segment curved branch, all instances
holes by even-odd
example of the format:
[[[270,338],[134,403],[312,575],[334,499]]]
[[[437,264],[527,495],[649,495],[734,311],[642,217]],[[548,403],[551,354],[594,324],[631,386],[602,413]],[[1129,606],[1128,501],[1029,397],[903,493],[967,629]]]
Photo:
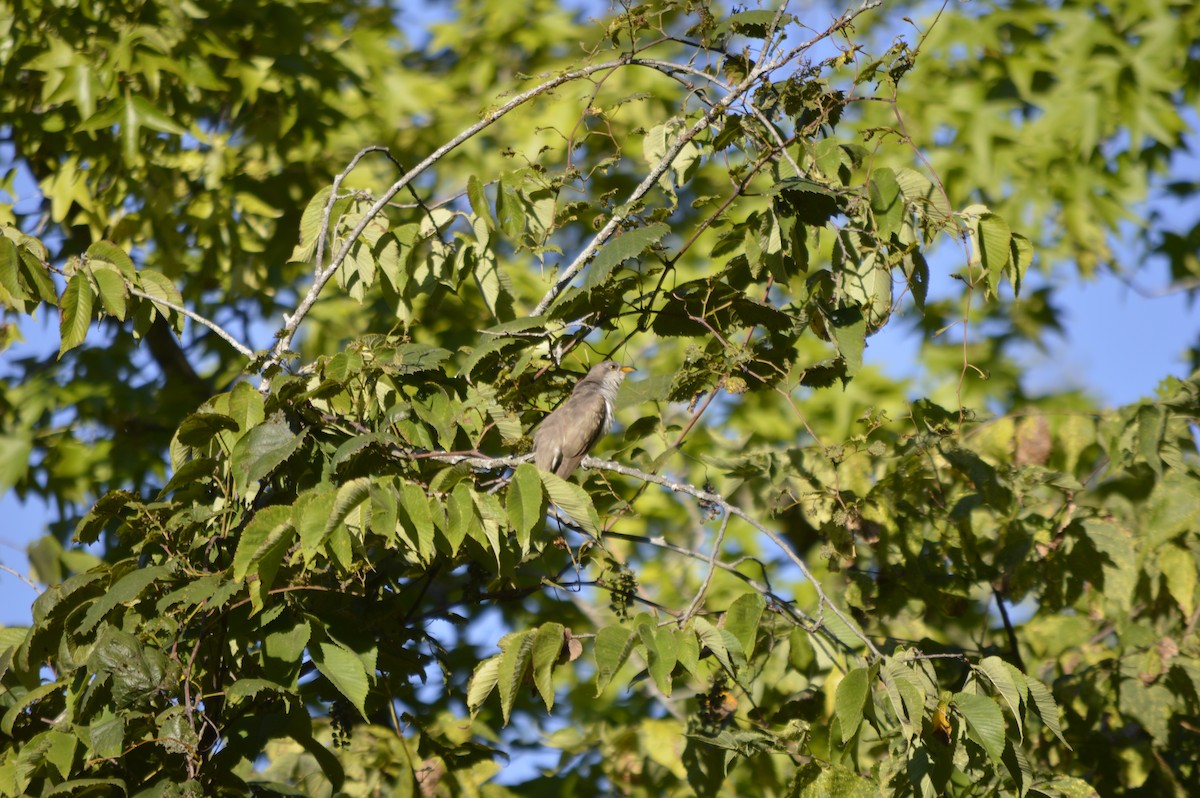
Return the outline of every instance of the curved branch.
[[[611,461],[584,456],[583,466],[609,471],[659,485],[721,507],[727,513],[739,517],[773,542],[810,583],[817,594],[821,607],[828,606],[831,612],[864,644],[874,657],[881,658],[882,654],[858,625],[831,600],[804,561],[779,534],[718,494],[699,489],[689,484],[678,482]]]
[[[719,494],[703,490],[689,484],[679,482],[611,461],[585,456],[581,463],[585,467],[612,472],[665,487],[674,492],[686,494],[705,502],[721,507],[726,514],[737,516],[773,542],[777,547],[811,584],[819,599],[819,609],[826,607],[861,641],[875,658],[882,658],[882,653],[852,619],[831,600],[804,561],[780,535]],[[393,449],[392,455],[409,459],[429,459],[452,464],[461,463],[480,468],[514,467],[531,459],[531,455],[510,456],[493,458],[476,452],[463,453],[453,452],[430,452],[414,453]],[[815,623],[823,624],[819,616]]]
[[[521,105],[566,83],[589,76],[597,72],[616,68],[627,64],[627,58],[589,66],[564,73],[518,95],[487,114],[478,122],[472,125],[438,148],[397,180],[376,200],[346,237],[342,245],[330,263],[316,273],[313,284],[293,314],[287,318],[276,342],[263,368],[278,364],[290,348],[299,324],[308,313],[326,284],[347,256],[351,248],[365,229],[397,194],[444,156]],[[379,148],[367,148],[359,153],[340,177],[344,177],[364,154]],[[327,203],[323,230],[328,230],[328,215],[332,204]]]
[[[179,313],[209,329],[232,346],[248,360],[253,360],[255,356],[254,352],[242,344],[232,335],[215,323],[184,307],[168,300],[144,292],[131,286],[126,286],[129,293],[135,296],[145,299]]]

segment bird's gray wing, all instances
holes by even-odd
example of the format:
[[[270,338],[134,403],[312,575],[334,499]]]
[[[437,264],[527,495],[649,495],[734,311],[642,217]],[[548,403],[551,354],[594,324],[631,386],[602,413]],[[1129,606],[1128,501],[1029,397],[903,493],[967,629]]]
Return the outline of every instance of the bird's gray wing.
[[[576,392],[565,403],[544,419],[534,434],[535,464],[541,469],[553,472],[565,479],[575,471],[583,457],[602,434],[607,413],[606,401],[600,393],[595,391]]]

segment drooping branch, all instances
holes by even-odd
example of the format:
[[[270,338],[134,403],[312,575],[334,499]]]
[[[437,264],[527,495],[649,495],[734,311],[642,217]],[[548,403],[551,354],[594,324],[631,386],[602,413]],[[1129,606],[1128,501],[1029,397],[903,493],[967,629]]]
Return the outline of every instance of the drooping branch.
[[[880,4],[883,0],[867,0],[858,9],[847,12],[837,19],[823,32],[801,43],[784,54],[770,60],[764,59],[752,69],[742,81],[728,89],[728,93],[709,108],[701,118],[679,136],[668,149],[660,161],[614,212],[605,225],[562,273],[531,312],[532,317],[542,315],[554,300],[560,295],[628,216],[621,208],[630,208],[642,199],[666,172],[685,145],[710,125],[733,104],[755,87],[764,76],[786,65],[799,55],[839,30],[844,28],[863,12]],[[626,58],[622,64],[649,67],[663,72],[664,62],[652,59]]]
[[[582,462],[583,467],[613,472],[648,483],[656,484],[677,493],[682,493],[722,509],[727,514],[740,518],[769,539],[806,578],[817,594],[820,609],[827,607],[866,648],[876,658],[881,658],[882,654],[871,640],[859,627],[826,593],[805,562],[779,534],[718,493],[703,490],[687,483],[680,482],[612,461],[585,456]],[[391,455],[404,459],[430,459],[451,464],[464,464],[482,469],[513,468],[530,459],[531,455],[506,456],[493,458],[476,452],[425,452],[415,453],[393,448]],[[820,615],[815,623],[821,624]]]
[[[300,324],[307,315],[326,284],[347,256],[353,245],[367,227],[383,210],[397,194],[447,154],[521,105],[566,83],[584,78],[601,71],[613,69],[625,65],[627,58],[592,65],[564,73],[517,95],[499,107],[489,112],[478,122],[467,128],[441,146],[394,182],[371,206],[348,235],[330,263],[315,274],[313,283],[293,313],[286,318],[277,340],[263,368],[279,364],[290,347]],[[343,179],[366,153],[383,148],[371,147],[361,151],[339,177]],[[330,223],[329,216],[333,208],[332,201],[327,202],[321,230],[327,231]]]
[[[879,658],[883,655],[859,626],[831,600],[804,561],[779,534],[719,494],[703,490],[689,484],[679,482],[614,462],[588,456],[583,459],[583,466],[609,471],[661,486],[678,493],[683,493],[705,502],[721,507],[724,512],[739,517],[773,542],[777,547],[811,584],[818,597],[821,607],[827,607],[864,644],[874,657]]]
[[[147,300],[181,314],[201,325],[209,329],[229,344],[249,361],[253,360],[255,356],[253,351],[238,341],[234,336],[212,321],[182,306],[161,297],[155,296],[129,286],[127,289],[130,294]]]

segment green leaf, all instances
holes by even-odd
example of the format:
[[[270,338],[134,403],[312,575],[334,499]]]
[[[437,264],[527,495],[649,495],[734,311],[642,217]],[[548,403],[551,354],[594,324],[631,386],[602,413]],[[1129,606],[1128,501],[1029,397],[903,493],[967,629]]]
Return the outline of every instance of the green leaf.
[[[78,630],[87,635],[113,609],[119,605],[131,605],[139,599],[145,589],[156,581],[169,575],[173,570],[173,565],[161,565],[136,569],[121,578],[93,603],[84,617],[79,623]]]
[[[300,262],[308,262],[314,257],[317,246],[317,241],[321,228],[325,207],[332,191],[332,186],[326,186],[320,190],[310,199],[302,215],[299,227],[299,238],[289,260]],[[330,229],[333,225],[331,220]]]
[[[731,633],[723,629],[719,629],[702,617],[692,619],[692,625],[701,646],[707,647],[727,671],[734,672],[746,660],[739,640]]]
[[[86,253],[88,260],[93,262],[98,261],[112,265],[124,277],[131,282],[137,279],[137,273],[135,265],[131,258],[121,247],[110,241],[100,240],[90,245]]]
[[[598,630],[594,643],[594,654],[597,670],[596,680],[597,684],[596,697],[600,696],[627,659],[638,639],[631,630],[620,626],[607,626]]]
[[[529,552],[531,532],[542,522],[545,513],[542,486],[536,466],[522,462],[514,471],[508,487],[506,506],[509,524],[515,532],[522,554]]]
[[[501,656],[498,679],[504,725],[508,723],[512,708],[530,669],[537,630],[529,629],[524,631],[507,634],[500,640]]]
[[[203,411],[199,411],[186,417],[179,426],[176,436],[180,443],[190,447],[197,448],[204,446],[221,432],[226,431],[238,432],[239,427],[237,421],[226,415],[218,413]]]
[[[844,308],[830,314],[830,330],[837,350],[845,365],[844,381],[856,375],[862,364],[866,344],[867,322],[862,312],[857,308]]]
[[[1188,550],[1169,542],[1161,547],[1158,554],[1158,565],[1165,579],[1167,588],[1170,594],[1178,604],[1185,617],[1192,617],[1195,606],[1195,592],[1197,580],[1197,564],[1195,555]]]
[[[901,168],[895,172],[896,181],[906,200],[910,203],[935,227],[946,225],[953,217],[952,209],[943,191],[922,174],[909,168]]]
[[[838,684],[835,697],[835,706],[841,732],[841,741],[844,745],[857,733],[863,718],[864,709],[870,690],[870,675],[868,669],[859,667],[850,671]]]
[[[601,533],[601,527],[598,515],[588,493],[580,486],[563,480],[554,474],[537,469],[538,475],[550,500],[586,531],[598,537]]]
[[[965,719],[969,735],[983,747],[994,765],[1001,765],[1005,741],[1005,726],[1000,708],[994,700],[986,696],[960,692],[953,695],[953,704]]]
[[[314,665],[359,712],[362,717],[366,717],[365,701],[368,693],[371,674],[366,672],[362,659],[351,650],[332,640],[324,640],[309,648]]]
[[[924,705],[924,688],[916,672],[904,662],[888,657],[883,666],[883,682],[887,690],[894,712],[907,734],[911,734],[920,727]]]
[[[984,269],[989,291],[993,294],[997,293],[1004,270],[1008,267],[1011,257],[1011,243],[1012,233],[1007,223],[1000,217],[992,213],[984,213],[976,222],[976,245],[979,250],[979,257]]]
[[[129,294],[125,280],[118,271],[94,263],[91,267],[91,274],[96,284],[96,288],[105,312],[121,321],[125,321]]]
[[[145,97],[138,95],[133,95],[131,102],[131,106],[138,124],[159,132],[177,135],[182,135],[186,133],[186,129],[176,123],[172,118],[155,106]]]
[[[700,650],[699,641],[694,630],[690,627],[675,630],[674,634],[676,638],[676,653],[677,661],[691,674],[695,677],[699,677],[699,656]]]
[[[670,227],[663,223],[655,223],[619,235],[610,240],[591,262],[581,287],[586,291],[590,291],[603,284],[615,267],[627,259],[638,257],[648,247],[659,242],[670,231]]]
[[[82,344],[86,337],[91,322],[94,298],[90,282],[84,273],[79,272],[71,277],[59,301],[60,311],[60,332],[61,340],[59,358],[68,351]]]
[[[467,196],[472,209],[476,216],[485,221],[489,229],[495,229],[495,223],[491,216],[490,209],[484,190],[484,186],[477,176],[472,175],[468,178],[467,189]]]
[[[417,485],[407,481],[402,483],[400,489],[399,520],[411,539],[417,544],[417,552],[423,562],[430,562],[435,552],[435,525],[430,503],[432,499]],[[465,530],[460,537],[446,525],[445,534],[450,544],[450,556],[456,556],[465,536]]]
[[[988,656],[980,662],[978,668],[991,682],[1009,707],[1010,713],[1017,723],[1018,739],[1024,739],[1023,726],[1024,709],[1023,705],[1028,692],[1023,674],[1013,666],[996,656]]]
[[[67,680],[62,679],[40,685],[27,692],[7,708],[3,717],[0,721],[0,731],[11,737],[15,723],[27,710],[39,701],[49,695],[63,689],[67,686]]]
[[[759,623],[765,607],[765,600],[759,592],[747,592],[737,597],[726,611],[723,627],[737,638],[748,660],[752,656],[755,645]]]
[[[325,530],[326,535],[332,532],[334,528],[345,521],[350,514],[370,498],[370,477],[360,477],[342,484],[337,490],[335,500],[327,520]]]
[[[258,678],[239,678],[226,689],[226,698],[235,705],[246,699],[251,698],[263,692],[275,693],[290,699],[296,695],[294,690],[269,680]]]
[[[656,686],[668,698],[672,692],[672,674],[677,663],[677,646],[675,637],[671,629],[657,628],[647,621],[637,624],[638,638],[646,650],[647,668]]]
[[[499,681],[502,655],[496,655],[479,663],[475,668],[469,681],[467,692],[467,707],[473,718],[478,712]]]
[[[275,505],[262,508],[255,514],[241,531],[233,561],[233,580],[242,581],[257,570],[253,566],[279,541],[294,534],[295,529],[292,524],[293,512],[291,506]]]
[[[900,228],[904,213],[904,207],[901,191],[895,172],[887,167],[875,169],[868,184],[871,207],[877,233],[880,239],[886,241],[892,233],[897,232]]]
[[[244,496],[250,484],[264,478],[294,453],[305,439],[305,433],[293,433],[288,424],[281,421],[268,421],[253,428],[237,442],[230,457],[232,471],[238,493]]]
[[[534,684],[545,705],[548,712],[553,709],[555,699],[552,681],[552,674],[564,644],[564,628],[562,624],[552,622],[544,624],[538,628],[533,645],[533,672]]]
[[[19,278],[20,259],[14,242],[5,236],[0,236],[0,288],[17,302],[26,302],[32,298]]]
[[[1060,718],[1060,710],[1048,688],[1039,680],[1031,676],[1026,675],[1026,682],[1033,705],[1046,728],[1070,751],[1071,747],[1063,736]]]
[[[158,649],[145,644],[135,636],[111,626],[103,625],[88,660],[88,669],[96,673],[105,672],[111,674],[113,698],[118,708],[126,708],[145,704],[153,700],[162,691],[172,689],[179,674],[179,666]]]
[[[165,301],[179,307],[183,307],[183,300],[178,289],[172,281],[157,272],[149,270],[142,270],[137,273],[138,282],[141,290],[155,300]],[[182,330],[184,317],[165,305],[154,304],[155,312],[167,319],[174,317],[173,327],[178,332]]]

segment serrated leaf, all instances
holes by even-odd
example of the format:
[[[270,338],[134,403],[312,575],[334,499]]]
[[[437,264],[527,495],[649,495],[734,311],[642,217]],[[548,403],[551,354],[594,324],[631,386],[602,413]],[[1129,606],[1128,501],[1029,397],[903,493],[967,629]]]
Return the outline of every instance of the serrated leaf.
[[[4,236],[0,236],[0,286],[14,301],[21,302],[27,301],[32,298],[21,282],[19,276],[20,260],[16,246],[12,240]]]
[[[905,197],[912,204],[935,226],[945,225],[952,217],[952,210],[943,192],[921,173],[909,168],[901,168],[895,172],[896,181]]]
[[[983,659],[978,666],[980,671],[988,678],[1004,700],[1017,724],[1018,738],[1023,740],[1023,719],[1024,713],[1022,706],[1027,690],[1024,684],[1024,677],[1013,666],[996,656],[990,656]]]
[[[648,247],[658,242],[670,231],[670,227],[663,223],[655,223],[645,227],[636,229],[617,236],[608,242],[591,263],[581,287],[586,291],[590,291],[601,285],[615,267],[625,260],[639,256]]]
[[[544,511],[542,484],[536,467],[527,463],[521,463],[514,471],[508,487],[506,499],[506,507],[509,524],[514,531],[523,556],[529,551],[531,534],[543,519]]]
[[[362,717],[366,717],[365,702],[369,689],[371,675],[366,672],[362,659],[352,651],[332,640],[324,640],[309,648],[314,665],[359,712]]]
[[[311,260],[316,253],[317,241],[321,229],[325,206],[332,191],[332,186],[326,186],[317,192],[310,200],[303,213],[299,227],[299,237],[290,259],[291,261],[307,262]]]
[[[988,289],[994,294],[998,289],[1004,270],[1009,264],[1011,256],[1011,231],[1006,221],[996,214],[986,213],[979,218],[976,224],[976,245],[979,250],[979,258],[985,273]]]
[[[92,317],[94,296],[90,282],[84,273],[79,272],[71,277],[59,301],[60,313],[60,342],[59,358],[68,351],[82,344],[86,337]]]
[[[984,749],[994,764],[999,766],[1003,757],[1005,738],[1005,727],[1000,707],[990,697],[969,693],[960,693],[953,695],[953,703],[966,721],[968,732]]]
[[[290,532],[294,532],[291,506],[275,505],[259,509],[242,530],[238,540],[238,545],[233,561],[233,578],[237,581],[243,581],[249,573],[253,573],[252,566],[275,542]]]
[[[719,629],[702,617],[693,618],[692,625],[701,646],[708,648],[726,670],[730,672],[736,671],[740,664],[745,663],[745,657],[738,639],[732,634],[725,630]]]
[[[558,659],[564,643],[564,628],[562,624],[550,622],[538,628],[533,645],[533,673],[534,683],[548,711],[552,711],[555,699],[552,681],[553,669]]]
[[[92,265],[91,271],[104,311],[108,314],[122,321],[126,318],[129,293],[126,282],[119,272],[113,269],[98,265]]]
[[[1165,579],[1168,592],[1177,603],[1185,617],[1192,617],[1195,604],[1195,592],[1197,581],[1197,566],[1196,557],[1190,551],[1172,543],[1168,543],[1160,548],[1158,556],[1158,565]]]
[[[476,216],[485,221],[489,229],[495,229],[495,224],[492,218],[483,185],[477,176],[472,175],[468,178],[467,189],[467,196],[472,209]]]
[[[920,678],[910,666],[890,657],[885,659],[883,670],[883,681],[897,717],[908,734],[920,726],[924,705],[924,690]]]
[[[506,635],[500,640],[501,658],[498,680],[504,724],[507,725],[512,708],[531,665],[533,648],[537,630],[531,629]]]
[[[420,487],[410,482],[405,482],[401,484],[399,509],[403,511],[398,518],[410,537],[417,545],[418,554],[423,562],[430,562],[435,550],[435,525],[430,505],[430,499]],[[450,556],[456,555],[464,537],[454,537],[454,531],[447,528],[445,533],[451,547]]]
[[[283,685],[262,678],[239,678],[226,689],[226,697],[232,704],[236,704],[245,699],[253,697],[264,691],[278,694],[289,698],[295,696],[295,691]]]
[[[294,433],[286,423],[279,421],[268,421],[254,427],[237,442],[230,457],[233,476],[238,493],[244,496],[250,484],[264,478],[294,453],[304,440],[305,433]]]
[[[1046,728],[1070,750],[1072,749],[1063,736],[1060,718],[1060,710],[1048,688],[1036,678],[1026,675],[1026,682],[1033,705]]]
[[[176,439],[186,446],[194,448],[205,446],[213,438],[223,431],[230,431],[235,432],[239,430],[238,422],[229,416],[218,413],[203,411],[198,411],[185,418],[177,430]]]
[[[142,270],[137,273],[137,279],[140,289],[154,300],[163,300],[181,308],[183,304],[182,296],[173,282],[163,275],[157,272],[149,270]],[[165,305],[153,303],[154,311],[166,318],[176,317],[172,327],[178,331],[182,329],[184,317]]]
[[[600,696],[627,659],[637,640],[631,630],[620,626],[608,626],[602,628],[597,632],[593,648],[597,669],[596,680],[597,684],[596,697]]]
[[[370,498],[370,479],[366,477],[359,477],[345,483],[338,487],[335,500],[330,514],[326,523],[325,534],[329,534],[336,526],[340,524],[357,508]]]
[[[850,671],[838,684],[835,696],[835,706],[841,732],[841,743],[846,743],[857,733],[863,719],[863,714],[870,688],[870,675],[867,668],[857,668]]]
[[[879,238],[885,241],[895,232],[899,230],[903,216],[904,208],[901,191],[894,172],[888,168],[884,167],[874,170],[868,185],[872,213]]]
[[[83,634],[88,634],[117,605],[134,603],[148,586],[157,580],[170,574],[173,568],[170,564],[136,569],[120,579],[93,603],[79,623],[78,631]]]
[[[549,498],[555,505],[588,532],[596,536],[600,536],[601,530],[599,518],[590,497],[584,489],[577,485],[563,480],[556,475],[539,469],[538,474]]]
[[[127,253],[120,247],[111,241],[101,240],[90,245],[86,253],[89,261],[101,261],[115,267],[122,276],[131,281],[136,280],[136,271],[135,264]]]
[[[637,625],[639,639],[646,651],[647,669],[660,692],[669,697],[672,692],[672,673],[677,662],[677,646],[675,637],[671,630],[657,628],[651,623],[644,622]]]
[[[476,714],[498,683],[499,679],[502,655],[496,655],[479,663],[475,668],[469,681],[467,693],[467,707],[472,716]]]
[[[752,656],[757,634],[758,626],[765,607],[765,600],[759,592],[747,592],[737,597],[726,611],[723,621],[723,628],[737,638],[748,660]]]

